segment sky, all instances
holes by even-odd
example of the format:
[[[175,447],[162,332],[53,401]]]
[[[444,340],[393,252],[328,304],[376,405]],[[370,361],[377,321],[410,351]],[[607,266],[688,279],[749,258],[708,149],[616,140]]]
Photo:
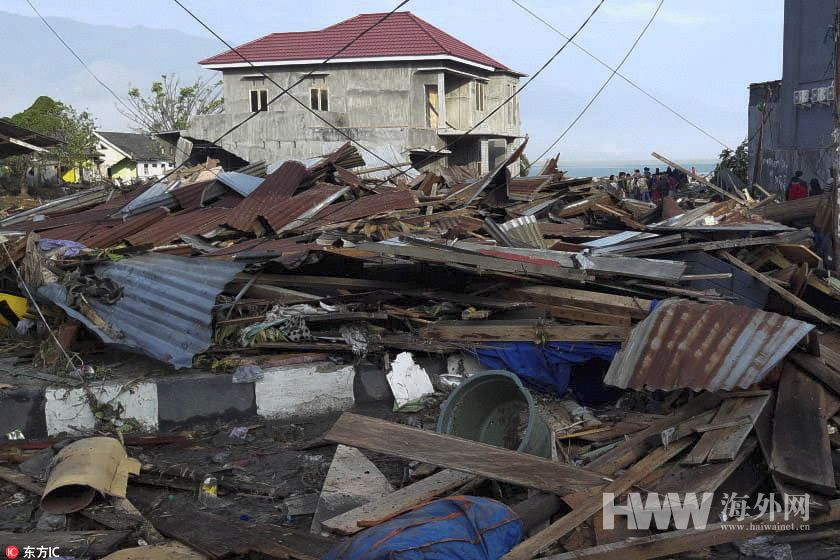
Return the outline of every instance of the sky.
[[[781,78],[783,0],[665,0],[660,13],[620,72],[726,144],[735,147],[746,135],[748,83]],[[578,123],[554,149],[564,161],[648,160],[651,151],[690,161],[715,158],[723,146],[688,125],[616,76]],[[403,7],[512,68],[531,75],[566,41],[509,0],[411,0]],[[181,0],[227,41],[237,45],[271,32],[318,29],[360,13],[390,11],[398,3],[394,0],[238,0]],[[535,157],[557,138],[610,75],[609,71],[570,44],[521,94],[522,130],[530,136],[528,154]],[[88,24],[134,28],[168,29],[207,40],[211,55],[226,49],[171,0],[129,2],[122,0],[30,0],[45,16],[67,18]],[[613,66],[621,60],[651,16],[658,2],[653,0],[606,0],[575,41]],[[519,0],[523,4],[567,35],[571,35],[595,7],[599,0]],[[113,107],[100,103],[100,118],[111,128],[129,128]],[[35,15],[24,0],[0,0],[0,11],[29,16]],[[166,56],[187,68],[195,58],[174,48]],[[0,84],[0,110],[8,110],[3,104],[4,89],[15,84]],[[101,79],[110,83],[108,64],[102,64]],[[43,41],[57,42],[44,28]],[[66,54],[63,63],[79,65]],[[115,89],[124,90],[120,82]]]

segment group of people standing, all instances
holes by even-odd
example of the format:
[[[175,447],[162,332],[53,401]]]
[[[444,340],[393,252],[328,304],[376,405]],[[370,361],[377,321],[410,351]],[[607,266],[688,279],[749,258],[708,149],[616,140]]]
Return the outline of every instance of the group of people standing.
[[[610,182],[612,187],[617,190],[620,197],[625,198],[629,197],[640,201],[653,202],[660,200],[666,196],[673,195],[682,187],[688,183],[688,176],[679,170],[668,167],[664,173],[657,167],[653,173],[648,166],[641,171],[637,168],[633,173],[625,172],[620,172],[616,178],[615,174],[610,176]]]
[[[823,194],[824,190],[818,179],[815,177],[811,179],[809,183],[804,182],[802,171],[797,171],[791,179],[786,189],[785,196],[785,200],[795,200]],[[832,168],[832,179],[833,181],[834,172]]]

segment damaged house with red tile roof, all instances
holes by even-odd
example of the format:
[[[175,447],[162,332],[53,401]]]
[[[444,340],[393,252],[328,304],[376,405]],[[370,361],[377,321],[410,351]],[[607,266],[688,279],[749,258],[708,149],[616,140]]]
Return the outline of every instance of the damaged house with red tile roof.
[[[317,31],[273,33],[198,62],[205,68],[222,72],[224,112],[196,117],[187,130],[181,131],[181,148],[193,149],[193,156],[202,157],[199,147],[213,141],[252,112],[264,112],[218,142],[217,146],[246,161],[300,159],[330,152],[348,140],[321,120],[319,116],[368,148],[389,163],[424,162],[425,166],[469,165],[477,172],[485,172],[509,156],[521,142],[518,98],[508,104],[450,149],[441,150],[484,118],[514,92],[522,75],[407,11],[390,14],[362,14]],[[317,70],[286,95],[269,104],[281,91],[278,86],[289,87],[313,70]],[[384,165],[380,159],[365,154],[371,166]],[[364,32],[352,45],[336,55],[342,48]]]

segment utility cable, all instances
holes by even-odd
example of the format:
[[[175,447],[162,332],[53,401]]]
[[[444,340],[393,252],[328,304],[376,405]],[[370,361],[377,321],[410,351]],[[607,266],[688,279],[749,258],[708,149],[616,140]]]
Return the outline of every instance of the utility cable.
[[[538,157],[522,171],[526,171],[550,152],[568,133],[579,121],[588,110],[594,103],[612,80],[618,73],[620,69],[628,59],[656,18],[664,3],[664,0],[660,0],[649,20],[618,65],[600,87],[589,101],[569,124],[566,128]]]
[[[286,89],[246,57],[189,9],[179,0],[172,0],[197,22],[245,62],[273,84],[280,89],[280,93],[275,96],[267,102],[267,107],[288,93],[295,87],[323,68],[331,60],[340,55],[362,37],[376,27],[410,1],[403,0],[394,8],[378,20],[363,30],[343,47],[321,62],[311,70]],[[300,105],[329,127],[351,142],[362,148],[365,152],[373,156],[395,170],[399,170],[396,166],[386,160],[331,123],[317,112],[293,95],[290,95],[291,99]],[[250,114],[244,119],[230,128],[211,143],[217,143],[264,111],[258,111]]]
[[[514,99],[547,68],[566,47],[588,24],[603,4],[605,0],[600,0],[591,12],[576,30],[544,64],[519,88],[477,123],[453,140],[429,155],[413,166],[418,168],[435,157],[454,146],[483,124],[506,105]],[[388,179],[393,179],[408,172],[403,170]]]
[[[584,47],[573,41],[570,41],[573,45],[594,60],[609,70],[613,71],[628,84],[671,113],[709,138],[725,148],[730,148],[727,144],[713,135],[709,132],[669,105],[642,87],[622,73]],[[512,0],[512,2],[560,36],[568,39],[567,35],[524,5],[518,0]]]

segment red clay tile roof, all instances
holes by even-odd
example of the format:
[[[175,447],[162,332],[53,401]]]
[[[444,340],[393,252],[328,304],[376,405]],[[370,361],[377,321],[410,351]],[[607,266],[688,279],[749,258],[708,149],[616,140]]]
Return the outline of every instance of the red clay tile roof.
[[[395,12],[365,34],[335,58],[392,57],[448,55],[507,71],[512,71],[507,67],[409,12]],[[331,57],[367,29],[381,20],[387,13],[362,14],[317,31],[273,33],[235,48],[251,62],[278,62],[302,60],[321,60]],[[244,63],[241,56],[230,50],[198,62],[203,65]]]

